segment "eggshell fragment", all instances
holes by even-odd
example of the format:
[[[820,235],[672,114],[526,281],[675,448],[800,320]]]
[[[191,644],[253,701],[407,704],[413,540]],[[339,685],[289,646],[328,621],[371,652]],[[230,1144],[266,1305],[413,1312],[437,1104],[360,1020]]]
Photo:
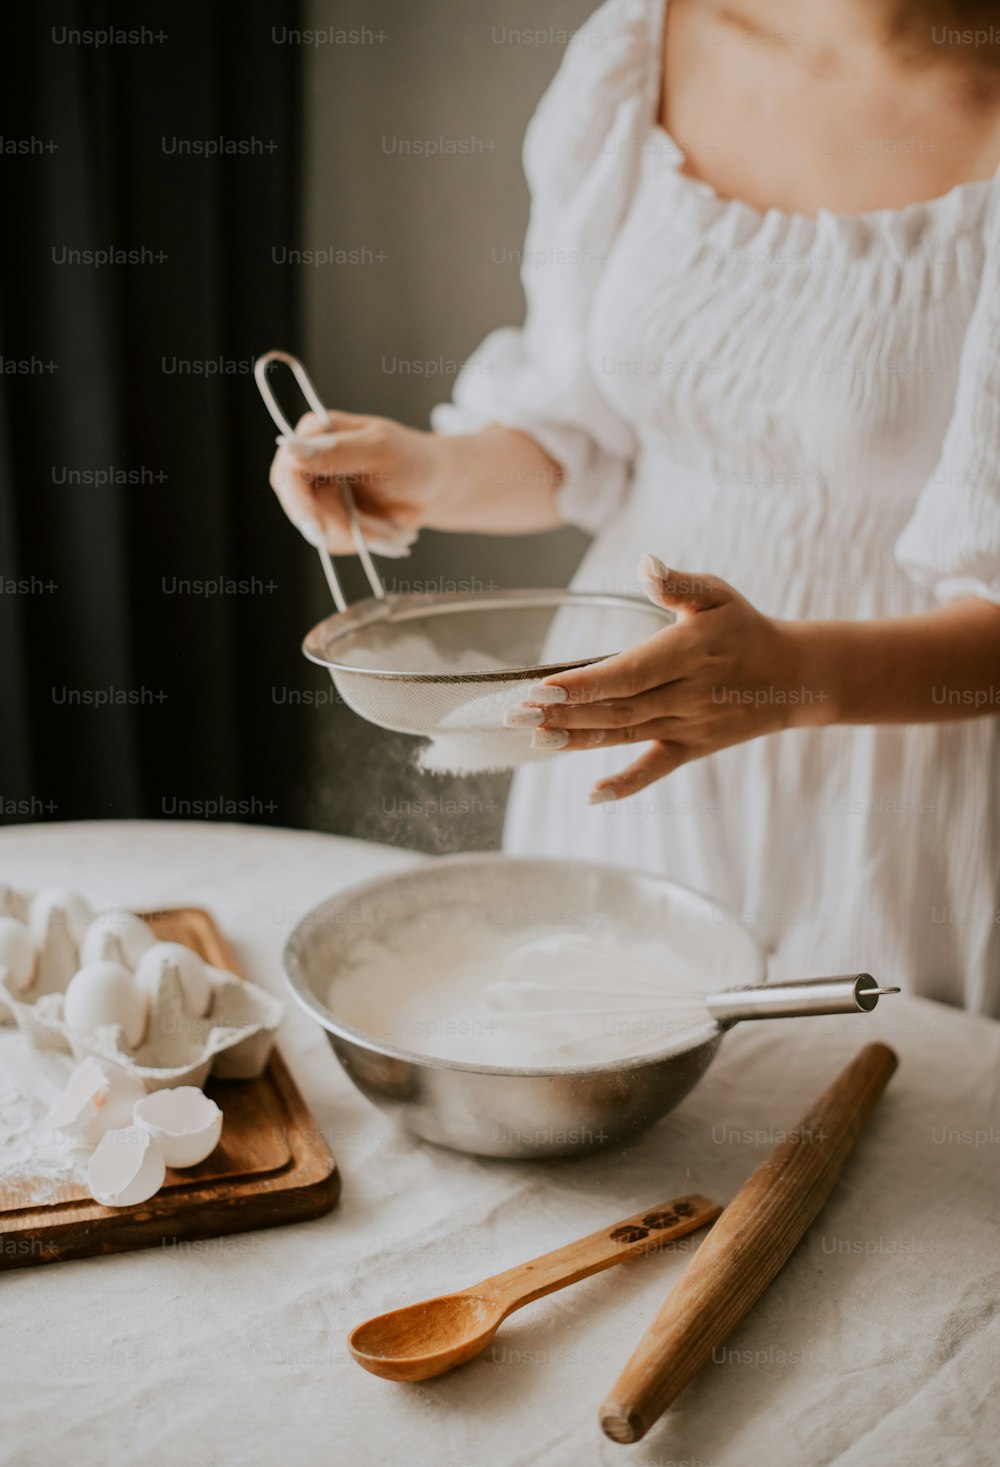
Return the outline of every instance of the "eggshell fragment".
[[[30,988],[35,979],[39,954],[38,945],[29,927],[24,923],[11,916],[2,916],[0,920],[0,968],[11,987],[22,992]]]
[[[117,1025],[122,1029],[125,1042],[133,1049],[140,1044],[146,1031],[149,1015],[149,996],[137,983],[127,968],[112,962],[94,962],[83,967],[73,976],[66,990],[64,1002],[64,1019],[71,1028],[90,1034],[102,1026]]]
[[[153,1000],[157,995],[163,973],[170,968],[176,972],[181,986],[184,1008],[191,1016],[200,1018],[207,1014],[215,993],[210,969],[191,948],[177,942],[156,942],[144,952],[136,970],[136,980]]]
[[[171,1089],[162,1089],[141,1099],[134,1106],[135,1123],[147,1130],[162,1149],[167,1165],[173,1168],[193,1167],[207,1158],[215,1148],[221,1136],[224,1115],[217,1104],[195,1086],[182,1086]]]
[[[94,1147],[109,1130],[128,1127],[132,1122],[134,1105],[147,1093],[141,1081],[111,1062],[88,1057],[81,1062],[70,1075],[63,1093],[50,1112],[49,1121],[51,1125],[69,1135],[81,1146]]]
[[[138,964],[144,952],[156,942],[156,937],[149,925],[134,913],[119,909],[109,909],[98,914],[89,925],[83,937],[80,952],[80,962],[86,964],[107,960],[108,954],[109,938],[116,939],[121,958],[127,966],[134,969]]]
[[[94,1199],[105,1206],[127,1206],[145,1202],[157,1192],[165,1179],[166,1163],[162,1148],[142,1126],[134,1125],[123,1128],[108,1130],[92,1154],[88,1167],[88,1187]]]

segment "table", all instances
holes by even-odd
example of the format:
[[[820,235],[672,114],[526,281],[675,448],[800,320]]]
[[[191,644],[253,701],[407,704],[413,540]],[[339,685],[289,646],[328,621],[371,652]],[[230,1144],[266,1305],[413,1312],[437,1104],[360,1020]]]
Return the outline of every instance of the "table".
[[[331,1215],[312,1223],[175,1247],[14,1271],[2,1277],[0,1464],[10,1467],[318,1467],[399,1463],[416,1467],[563,1467],[637,1463],[647,1467],[963,1467],[997,1460],[1000,1262],[997,1249],[1000,1025],[923,1000],[897,998],[867,1017],[781,1021],[735,1029],[705,1080],[680,1108],[624,1153],[557,1163],[483,1161],[405,1140],[347,1082],[318,1027],[290,1005],[280,1044],[343,1173],[343,1197]],[[344,1338],[352,1324],[389,1307],[470,1283],[660,1200],[694,1189],[726,1201],[852,1052],[875,1036],[897,1048],[901,1066],[831,1200],[782,1273],[718,1356],[641,1445],[619,1448],[600,1435],[596,1410],[690,1253],[642,1258],[532,1304],[505,1324],[484,1357],[452,1375],[413,1387],[379,1382],[347,1357]],[[21,827],[0,832],[0,879],[26,888],[69,883],[105,906],[205,905],[216,915],[251,979],[281,994],[280,949],[298,915],[339,887],[425,859],[400,850],[311,833],[223,825],[111,822]]]

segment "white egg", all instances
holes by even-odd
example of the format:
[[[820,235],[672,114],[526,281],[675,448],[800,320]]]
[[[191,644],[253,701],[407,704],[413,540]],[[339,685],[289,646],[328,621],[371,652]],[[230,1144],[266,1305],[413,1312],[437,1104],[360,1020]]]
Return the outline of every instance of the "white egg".
[[[47,888],[36,894],[31,901],[29,911],[29,924],[37,942],[41,945],[45,940],[51,923],[55,922],[66,930],[74,945],[79,945],[87,928],[93,919],[93,911],[89,904],[80,894],[63,888]]]
[[[89,1033],[104,1025],[121,1026],[127,1046],[134,1048],[140,1044],[145,1033],[149,1015],[149,996],[137,984],[127,968],[112,962],[95,962],[80,968],[70,981],[65,993],[64,1006],[65,1021],[71,1028]]]
[[[191,948],[176,942],[158,942],[144,952],[136,970],[136,980],[154,1000],[164,971],[175,970],[180,982],[185,1010],[194,1017],[203,1017],[209,1010],[214,994],[214,988],[209,968]]]
[[[132,1123],[134,1107],[146,1094],[143,1083],[122,1068],[110,1062],[89,1057],[81,1062],[70,1075],[63,1093],[50,1112],[49,1121],[51,1125],[69,1135],[82,1146],[94,1147],[108,1130],[127,1127]]]
[[[38,956],[38,946],[30,929],[26,924],[10,916],[0,917],[0,969],[10,989],[22,992],[31,987],[36,975]]]
[[[134,1107],[135,1122],[147,1130],[162,1149],[167,1165],[173,1168],[193,1167],[207,1158],[218,1144],[222,1132],[223,1113],[215,1102],[195,1086],[182,1086],[169,1089],[161,1089],[139,1100]]]
[[[166,1161],[161,1147],[143,1127],[133,1125],[125,1128],[109,1130],[102,1138],[90,1159],[88,1167],[88,1185],[93,1199],[106,1206],[128,1206],[145,1202],[157,1192],[165,1179]]]
[[[146,950],[156,942],[155,935],[147,923],[133,913],[118,908],[100,912],[89,925],[83,937],[80,953],[81,963],[86,964],[109,960],[109,938],[116,939],[122,960],[130,968],[135,968]]]

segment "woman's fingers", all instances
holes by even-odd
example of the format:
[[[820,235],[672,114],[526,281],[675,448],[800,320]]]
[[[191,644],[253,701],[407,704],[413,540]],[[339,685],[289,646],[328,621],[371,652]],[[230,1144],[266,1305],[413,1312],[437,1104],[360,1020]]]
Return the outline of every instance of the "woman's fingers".
[[[588,666],[556,674],[530,690],[525,697],[525,704],[549,709],[559,706],[574,706],[637,699],[640,695],[676,678],[682,671],[670,654],[676,649],[671,626],[622,653]]]
[[[313,412],[308,412],[299,419],[295,428],[295,438],[345,430],[369,423],[371,419],[364,416],[331,409],[322,417]],[[287,441],[295,441],[284,436]]]
[[[383,439],[380,426],[365,423],[363,427],[315,435],[302,441],[286,438],[280,443],[279,453],[284,452],[292,469],[307,479],[317,482],[329,481],[339,477],[372,476],[380,468]]]
[[[524,702],[536,705],[576,705],[636,699],[640,695],[683,676],[686,665],[683,654],[688,649],[683,628],[692,618],[720,607],[737,596],[730,585],[714,576],[669,570],[655,556],[643,556],[639,566],[639,576],[651,600],[676,614],[679,621],[619,654],[590,666],[555,674],[530,691]]]
[[[602,780],[595,785],[590,794],[590,804],[597,804],[624,799],[639,792],[653,783],[673,772],[688,760],[688,753],[681,747],[668,741],[656,743],[637,760],[620,773]]]
[[[319,505],[313,484],[283,450],[279,449],[271,464],[269,481],[288,517],[311,543],[316,543],[319,537],[321,524],[325,516]]]
[[[711,610],[729,600],[735,595],[733,589],[720,578],[703,573],[691,573],[668,569],[658,557],[646,554],[639,561],[638,575],[644,590],[651,601],[675,612],[680,616]]]
[[[298,429],[307,436],[303,440],[283,438],[271,466],[270,481],[285,511],[311,544],[323,538],[333,552],[348,551],[354,546],[338,480],[358,480],[356,497],[363,512],[377,516],[383,504],[378,485],[382,477],[382,425],[363,419],[354,420],[359,426],[345,424],[348,415],[335,413],[330,416],[341,427],[334,433],[313,413],[301,420]]]
[[[603,728],[587,728],[571,730],[560,728],[537,728],[532,735],[532,746],[541,749],[568,751],[611,747],[666,739],[677,732],[678,720],[671,718],[657,718],[648,722],[617,729]]]
[[[511,708],[504,717],[505,726],[516,728],[539,727],[576,730],[587,729],[615,730],[635,725],[643,725],[654,719],[675,716],[679,711],[685,695],[685,680],[681,678],[633,698],[582,704],[556,703],[539,707],[526,703]]]
[[[382,440],[379,421],[332,410],[325,420],[310,412],[299,421],[294,435],[280,434],[275,441],[295,460],[314,472],[324,473],[335,454],[343,456],[345,444],[367,430],[368,436],[362,439],[362,445],[371,448]]]

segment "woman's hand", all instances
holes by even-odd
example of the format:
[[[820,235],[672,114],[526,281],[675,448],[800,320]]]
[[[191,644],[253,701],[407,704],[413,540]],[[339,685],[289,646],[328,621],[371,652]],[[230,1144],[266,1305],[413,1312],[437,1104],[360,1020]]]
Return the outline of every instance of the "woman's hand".
[[[405,553],[417,530],[433,513],[434,488],[442,477],[434,471],[442,440],[384,418],[330,411],[326,421],[309,412],[296,425],[296,437],[281,440],[270,470],[270,481],[287,515],[310,543],[325,542],[332,553],[355,553],[340,486],[345,481],[352,489],[362,525],[372,549],[384,554]]]
[[[554,675],[534,689],[524,705],[509,711],[504,722],[511,727],[535,727],[532,743],[537,747],[568,750],[650,743],[649,750],[620,774],[600,782],[591,793],[592,804],[632,795],[685,763],[729,746],[797,724],[824,724],[828,695],[820,688],[803,687],[803,661],[795,623],[783,623],[764,616],[726,583],[714,577],[670,571],[657,558],[648,555],[640,562],[639,573],[650,600],[676,613],[676,622],[625,652],[594,665]]]
[[[388,419],[333,411],[324,419],[307,413],[297,425],[295,438],[280,438],[269,479],[290,519],[310,543],[325,542],[332,553],[355,553],[341,492],[342,481],[351,485],[364,534],[373,552],[394,555],[405,553],[420,528],[483,533],[532,533],[554,528],[561,522],[554,499],[562,471],[530,436],[493,423],[471,434],[441,435],[415,430]]]

